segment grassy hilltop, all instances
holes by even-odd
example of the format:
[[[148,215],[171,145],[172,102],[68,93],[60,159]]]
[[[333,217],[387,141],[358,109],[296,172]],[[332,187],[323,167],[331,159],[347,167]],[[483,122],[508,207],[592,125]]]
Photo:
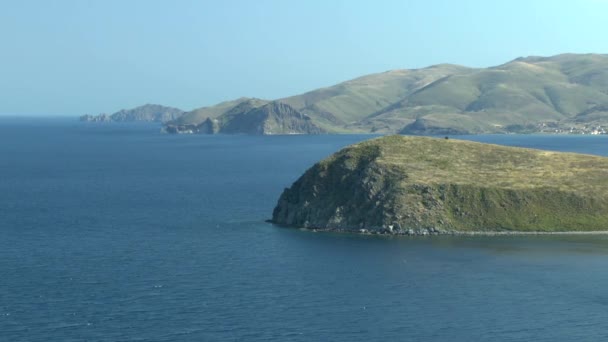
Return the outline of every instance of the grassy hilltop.
[[[219,132],[225,122],[237,120],[233,125],[264,125],[266,119],[252,120],[247,116],[254,116],[252,110],[275,102],[289,105],[289,110],[280,115],[291,121],[298,121],[297,127],[302,126],[300,117],[310,121],[317,131],[336,133],[383,133],[438,134],[515,133],[568,131],[581,132],[601,126],[608,129],[608,55],[596,54],[564,54],[551,57],[533,57],[519,58],[499,66],[484,68],[474,68],[445,64],[410,70],[395,70],[369,75],[328,87],[281,99],[269,100],[243,98],[192,111],[167,124],[177,130],[198,131],[197,126],[208,120],[217,120]]]
[[[418,137],[388,136],[353,145],[316,164],[281,195],[273,214],[273,222],[284,225],[313,228],[357,231],[361,230],[400,233],[413,232],[518,231],[583,231],[608,230],[608,158],[577,154],[508,147],[466,141]]]

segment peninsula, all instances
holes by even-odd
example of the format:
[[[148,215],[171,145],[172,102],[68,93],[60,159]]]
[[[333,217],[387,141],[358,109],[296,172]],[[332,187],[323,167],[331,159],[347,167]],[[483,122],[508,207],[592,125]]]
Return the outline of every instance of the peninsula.
[[[280,225],[321,230],[414,235],[506,232],[579,232],[608,231],[608,158],[596,156],[509,147],[459,140],[400,136],[396,135],[374,139],[347,147],[313,166],[280,196],[271,221]]]

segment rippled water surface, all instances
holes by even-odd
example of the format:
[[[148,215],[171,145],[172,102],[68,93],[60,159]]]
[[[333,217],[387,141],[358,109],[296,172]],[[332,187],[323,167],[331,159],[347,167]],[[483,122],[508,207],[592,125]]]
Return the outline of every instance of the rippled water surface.
[[[608,236],[442,237],[391,238],[309,232],[275,227],[263,221],[269,217],[280,192],[313,163],[344,146],[371,137],[367,136],[162,136],[157,125],[82,124],[68,120],[22,120],[0,119],[0,341],[530,341],[599,341],[608,339]],[[608,137],[570,136],[479,136],[463,138],[511,145],[608,155]]]

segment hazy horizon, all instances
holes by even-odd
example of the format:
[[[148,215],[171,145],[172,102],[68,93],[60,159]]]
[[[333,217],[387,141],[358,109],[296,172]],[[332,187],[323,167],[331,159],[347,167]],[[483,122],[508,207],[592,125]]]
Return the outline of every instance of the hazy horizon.
[[[558,3],[545,0],[512,2],[498,4],[479,1],[416,1],[405,4],[399,1],[384,1],[366,4],[336,1],[329,4],[319,1],[298,2],[264,1],[257,2],[231,1],[215,4],[193,1],[170,3],[160,1],[100,2],[66,1],[51,2],[29,1],[1,5],[0,35],[5,45],[0,66],[1,116],[75,116],[85,114],[111,113],[149,103],[166,105],[188,110],[244,96],[275,99],[334,84],[364,75],[395,69],[414,69],[442,63],[450,63],[473,67],[486,67],[501,64],[521,56],[549,56],[564,53],[607,53],[607,44],[602,36],[608,1],[586,0],[575,3]]]

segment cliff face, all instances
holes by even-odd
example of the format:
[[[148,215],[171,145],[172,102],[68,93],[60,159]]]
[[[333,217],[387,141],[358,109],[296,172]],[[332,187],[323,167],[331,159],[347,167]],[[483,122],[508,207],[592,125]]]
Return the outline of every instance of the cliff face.
[[[401,234],[417,234],[477,231],[579,231],[608,230],[608,158],[506,147],[454,140],[392,136],[373,140],[349,147],[316,164],[282,194],[274,211],[272,221],[277,224],[307,228]]]
[[[312,122],[311,118],[286,104],[278,102],[262,102],[245,101],[216,118],[208,118],[199,124],[195,125],[166,125],[165,130],[170,133],[229,134],[243,134],[260,135],[283,134],[321,134],[325,131]]]
[[[272,102],[263,106],[240,113],[234,116],[220,128],[220,132],[230,134],[238,133],[267,135],[274,134],[319,134],[323,132],[319,127],[315,125],[309,117],[299,112],[290,106],[279,102]]]
[[[380,153],[380,149],[375,146],[370,146],[357,150],[352,150],[336,155],[332,161],[319,163],[310,169],[288,189],[284,191],[273,213],[273,222],[293,226],[312,228],[358,229],[383,226],[387,222],[393,223],[396,192],[400,191],[399,182],[404,176],[397,169],[383,168],[375,162]]]

